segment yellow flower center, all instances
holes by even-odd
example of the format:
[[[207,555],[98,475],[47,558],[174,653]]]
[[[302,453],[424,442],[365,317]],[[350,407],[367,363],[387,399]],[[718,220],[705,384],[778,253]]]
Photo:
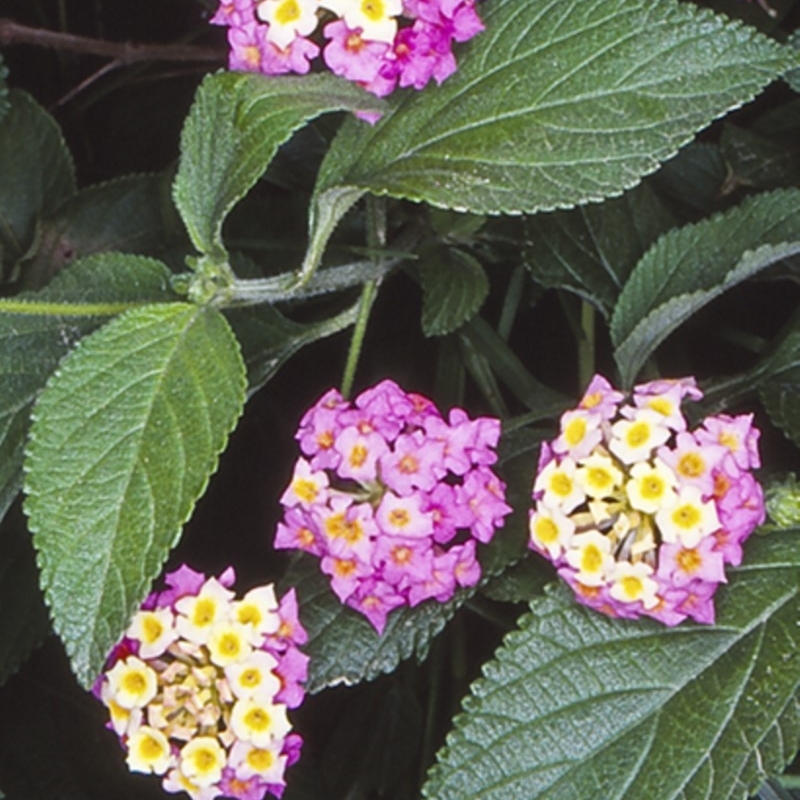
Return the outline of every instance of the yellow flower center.
[[[694,505],[686,504],[674,510],[672,514],[672,520],[676,526],[686,529],[690,529],[696,526],[701,521],[701,515],[699,510]]]
[[[569,496],[573,488],[573,483],[570,477],[563,473],[555,473],[552,477],[550,483],[550,488],[553,493],[562,497],[566,497]]]
[[[265,709],[260,707],[256,707],[249,710],[245,716],[244,722],[250,729],[261,732],[267,730],[271,722],[270,714]]]
[[[578,417],[570,421],[566,427],[564,432],[565,440],[569,446],[574,447],[582,441],[586,433],[586,421],[582,418]]]
[[[638,448],[644,445],[649,441],[650,435],[650,426],[644,422],[633,423],[629,429],[626,436],[627,444],[632,448]]]
[[[702,565],[702,558],[696,549],[681,549],[676,558],[677,563],[683,572],[690,573],[696,572]]]
[[[590,544],[584,548],[581,561],[581,565],[582,571],[590,573],[599,571],[602,565],[603,561],[602,553],[596,545]]]
[[[384,3],[380,0],[362,0],[361,7],[362,13],[369,19],[376,22],[382,20],[385,16],[386,12]]]
[[[301,14],[301,10],[297,0],[285,0],[281,4],[275,15],[275,18],[278,23],[282,25],[286,25],[300,18]]]
[[[293,490],[297,497],[303,502],[310,503],[314,501],[318,494],[318,488],[315,482],[302,478],[298,478],[293,483]]]
[[[696,452],[691,452],[683,455],[678,462],[677,469],[678,473],[688,478],[696,478],[701,476],[705,471],[705,463],[701,455]]]
[[[556,541],[558,537],[558,528],[554,522],[548,518],[544,517],[537,520],[535,528],[536,537],[542,542],[546,544],[550,544]]]

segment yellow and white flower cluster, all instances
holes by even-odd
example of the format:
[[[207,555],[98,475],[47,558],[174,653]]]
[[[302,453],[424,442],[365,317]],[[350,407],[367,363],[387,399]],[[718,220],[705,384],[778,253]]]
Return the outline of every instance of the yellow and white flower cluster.
[[[547,556],[583,603],[614,616],[635,617],[644,613],[672,626],[689,617],[705,623],[714,621],[713,594],[725,578],[724,564],[740,564],[742,543],[764,519],[763,495],[750,470],[759,466],[758,430],[752,426],[752,416],[729,417],[724,415],[707,418],[699,429],[690,433],[680,405],[685,398],[697,400],[702,396],[693,379],[655,381],[634,387],[630,403],[601,376],[595,376],[577,408],[562,414],[559,437],[542,447],[539,469],[533,485],[534,506],[529,519],[530,547]]]
[[[167,792],[186,792],[195,800],[210,800],[221,796],[248,799],[270,792],[279,797],[285,785],[284,771],[299,755],[302,740],[291,728],[286,709],[298,706],[304,694],[300,684],[306,678],[307,658],[297,648],[307,637],[298,620],[295,596],[291,591],[278,603],[272,585],[252,589],[240,600],[229,587],[235,577],[229,568],[217,580],[184,567],[166,576],[168,590],[151,595],[134,616],[125,635],[110,656],[108,668],[94,689],[109,711],[110,725],[125,747],[128,767],[133,771],[160,775]]]

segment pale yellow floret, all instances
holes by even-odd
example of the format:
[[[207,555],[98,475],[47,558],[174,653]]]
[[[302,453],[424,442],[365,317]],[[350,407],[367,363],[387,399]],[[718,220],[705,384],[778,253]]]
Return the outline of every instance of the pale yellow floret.
[[[397,32],[397,22],[395,18],[403,12],[402,0],[350,0],[350,2],[322,2],[325,7],[337,6],[332,10],[337,10],[343,17],[348,27],[353,29],[360,28],[362,38],[366,40],[393,43]]]
[[[612,597],[620,602],[629,603],[641,601],[648,610],[658,604],[657,592],[658,584],[652,577],[653,569],[644,562],[632,563],[625,561],[621,561],[614,566],[609,577],[612,582],[609,592]]]
[[[654,448],[665,443],[670,435],[669,429],[663,425],[663,417],[655,412],[645,409],[637,411],[631,419],[623,419],[614,423],[611,428],[612,437],[609,443],[609,448],[624,464],[630,464],[649,459]]]
[[[648,462],[639,462],[632,467],[630,473],[631,477],[626,486],[626,493],[630,503],[633,508],[648,514],[655,514],[658,510],[671,506],[677,500],[676,487],[677,481],[674,473],[661,459],[656,458],[652,464]]]
[[[224,670],[230,690],[238,698],[259,696],[271,699],[281,689],[281,683],[273,671],[277,665],[276,659],[265,651],[257,650],[250,654],[244,661],[231,665]]]
[[[598,499],[611,496],[621,485],[623,476],[621,471],[617,468],[612,458],[601,453],[593,453],[580,461],[574,479],[589,498]]]
[[[223,621],[214,625],[210,632],[207,645],[211,662],[220,667],[224,668],[234,663],[242,661],[249,656],[252,651],[251,638],[253,634],[252,629],[239,623]]]
[[[156,695],[158,683],[157,676],[153,669],[135,656],[130,656],[124,660],[118,661],[107,675],[109,691],[109,698],[122,708],[127,709],[142,708],[148,704]]]
[[[280,704],[274,704],[268,699],[257,696],[242,698],[234,705],[230,722],[231,729],[238,739],[248,742],[259,748],[269,747],[271,742],[277,738],[282,738],[289,732],[290,728],[285,707]]]
[[[319,4],[316,0],[263,0],[256,6],[256,13],[259,19],[270,24],[266,38],[279,47],[284,48],[288,47],[297,36],[308,36],[316,29],[318,22],[317,11]]]
[[[664,541],[671,543],[680,542],[685,548],[695,548],[702,538],[718,530],[720,526],[715,504],[711,501],[704,502],[699,488],[690,486],[682,489],[675,504],[658,512],[655,519]]]
[[[219,781],[226,763],[226,756],[225,751],[215,737],[199,736],[188,742],[180,751],[179,770],[193,784],[198,787],[207,787]]]
[[[163,775],[173,764],[173,760],[168,739],[160,730],[149,726],[141,726],[135,733],[130,736],[127,743],[128,750],[126,761],[131,771]]]
[[[174,615],[168,607],[154,610],[140,610],[134,616],[129,626],[127,635],[140,642],[139,654],[143,658],[153,658],[163,654],[172,642],[176,640],[179,635],[175,627]]]
[[[575,462],[570,457],[565,457],[558,463],[553,459],[539,474],[534,483],[534,493],[542,492],[541,503],[551,508],[557,508],[567,515],[587,498],[575,478],[576,468]]]
[[[206,644],[212,628],[216,623],[229,619],[232,609],[232,603],[233,593],[224,587],[214,578],[209,578],[196,596],[187,596],[179,599],[175,605],[179,615],[176,620],[176,627],[181,636],[195,644]]]
[[[598,531],[589,531],[574,536],[566,553],[566,561],[577,571],[576,580],[586,586],[598,586],[603,584],[609,571],[614,564],[614,560],[611,554],[611,543],[609,539]]]
[[[529,522],[529,533],[532,544],[539,550],[546,550],[552,559],[557,559],[568,544],[575,530],[575,523],[569,518],[556,509],[552,509],[542,506],[531,515]]]
[[[250,590],[240,601],[233,604],[233,617],[237,622],[251,626],[256,633],[264,635],[276,632],[280,625],[280,618],[277,613],[278,605],[275,595],[274,587],[270,584]]]

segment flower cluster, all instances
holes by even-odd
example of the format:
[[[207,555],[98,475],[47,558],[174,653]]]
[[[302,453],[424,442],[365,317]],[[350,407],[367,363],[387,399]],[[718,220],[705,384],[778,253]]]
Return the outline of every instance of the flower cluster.
[[[280,499],[286,510],[274,541],[278,548],[298,548],[321,558],[321,569],[330,577],[332,588],[341,601],[364,614],[380,634],[390,610],[403,605],[414,606],[430,597],[446,602],[459,586],[476,585],[481,572],[476,557],[476,542],[487,543],[511,509],[505,502],[505,485],[489,467],[498,459],[494,449],[500,436],[500,421],[487,418],[470,419],[462,409],[453,409],[446,421],[428,398],[408,393],[389,380],[363,392],[351,405],[335,389],[328,392],[303,416],[296,437],[305,456],[298,459],[290,484]]]
[[[714,623],[713,595],[725,576],[725,564],[740,565],[743,542],[765,517],[762,489],[750,471],[760,465],[757,443],[760,432],[752,426],[752,415],[708,417],[695,431],[689,431],[680,402],[703,397],[693,379],[660,380],[634,387],[630,401],[600,376],[594,376],[578,407],[561,416],[559,437],[542,448],[538,472],[533,485],[534,507],[530,516],[530,547],[547,556],[584,604],[614,616],[630,618],[645,614],[672,626],[689,617],[701,623]]]
[[[453,43],[466,41],[484,29],[475,7],[475,0],[222,0],[210,22],[228,27],[230,70],[259,72],[270,75],[309,72],[312,61],[321,53],[325,65],[335,74],[358,83],[377,96],[389,95],[397,86],[421,89],[433,78],[439,84],[457,69],[452,49]]]
[[[195,800],[211,800],[220,796],[252,800],[260,800],[267,791],[279,797],[285,788],[284,770],[299,758],[302,737],[292,732],[286,711],[301,704],[308,659],[297,647],[306,641],[306,633],[298,621],[295,594],[290,590],[278,604],[272,585],[257,587],[238,600],[230,588],[235,578],[232,568],[211,579],[185,566],[166,576],[167,590],[151,594],[134,616],[121,642],[115,647],[93,690],[109,710],[109,725],[121,739],[131,771],[160,774],[167,792],[186,792]]]

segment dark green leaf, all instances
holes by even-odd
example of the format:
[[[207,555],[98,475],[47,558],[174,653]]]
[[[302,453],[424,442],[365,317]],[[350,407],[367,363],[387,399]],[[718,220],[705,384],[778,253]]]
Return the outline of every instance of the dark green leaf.
[[[459,336],[469,342],[470,346],[486,359],[496,375],[525,406],[541,415],[540,418],[548,417],[564,409],[565,403],[563,396],[541,383],[527,370],[518,357],[504,340],[481,317],[475,317],[459,331]]]
[[[21,487],[23,449],[33,402],[61,359],[79,340],[127,308],[142,304],[175,299],[169,287],[169,271],[159,262],[141,257],[109,253],[90,257],[75,263],[57,276],[49,286],[38,292],[26,292],[10,300],[0,300],[0,519]]]
[[[43,221],[34,256],[24,266],[22,280],[26,288],[38,288],[46,283],[68,264],[82,257],[99,252],[112,251],[153,256],[164,249],[168,232],[168,216],[174,216],[165,175],[130,175],[110,182],[92,186],[79,192],[61,205],[55,215]]]
[[[333,317],[312,323],[297,323],[280,314],[272,305],[265,305],[228,312],[229,321],[240,343],[247,368],[249,392],[252,393],[269,381],[289,358],[306,345],[339,332],[355,322],[358,309],[357,305]]]
[[[38,584],[38,574],[31,539],[21,512],[17,507],[16,512],[8,515],[0,526],[0,544],[2,551],[0,562],[0,686],[11,676],[45,638],[50,629],[47,613]]]
[[[352,120],[344,124],[321,169],[318,199],[328,190],[348,186],[460,210],[487,213],[529,212],[566,207],[619,194],[659,165],[715,118],[752,98],[764,86],[800,60],[795,52],[754,31],[686,3],[642,0],[488,0],[479,7],[487,29],[459,52],[459,71],[440,86],[408,94],[374,128]]]
[[[793,756],[800,737],[798,618],[800,611],[800,532],[796,529],[749,541],[743,567],[730,571],[730,584],[718,590],[718,622],[714,627],[684,624],[670,629],[653,622],[613,620],[576,604],[564,587],[533,603],[517,631],[509,635],[474,686],[423,792],[430,800],[538,800],[562,798],[612,798],[629,800],[703,797],[715,800],[742,800],[770,774],[778,773]]]
[[[438,247],[425,253],[419,263],[419,273],[423,290],[422,329],[426,336],[440,336],[453,332],[474,316],[482,305],[489,291],[489,283],[485,272],[479,261],[469,254],[456,248]]]
[[[84,686],[90,686],[135,608],[143,599],[216,467],[217,460],[241,412],[245,393],[244,366],[233,334],[219,311],[177,303],[139,308],[122,315],[85,340],[64,361],[48,383],[35,408],[26,458],[25,507],[34,536],[46,596],[57,632],[66,646],[76,676]]]
[[[279,146],[307,121],[323,113],[338,110],[380,110],[382,103],[353,84],[328,74],[293,77],[270,78],[261,75],[226,72],[209,76],[201,84],[182,133],[180,162],[173,190],[175,202],[194,245],[201,252],[221,258],[225,252],[221,232],[223,222],[230,210],[264,173]]]
[[[0,242],[0,252],[5,266],[9,268],[25,255],[34,240],[37,224],[42,217],[52,214],[60,203],[76,191],[73,162],[56,123],[30,96],[18,89],[10,93],[11,107],[8,113],[0,119]]]
[[[525,262],[536,281],[548,288],[568,289],[597,306],[606,318],[610,317],[619,294],[633,267],[656,238],[675,224],[673,218],[647,185],[640,185],[618,198],[599,204],[589,204],[574,210],[540,214],[527,218],[526,225],[529,242],[525,252]]]
[[[760,135],[744,128],[727,123],[723,126],[720,147],[727,164],[729,172],[726,182],[729,190],[739,185],[764,189],[772,189],[796,185],[800,179],[800,151],[786,147],[783,143]]]
[[[663,165],[653,178],[653,183],[660,193],[675,200],[693,210],[709,213],[718,206],[728,173],[728,169],[718,144],[692,142],[675,156]]]
[[[792,189],[755,196],[728,212],[666,234],[648,251],[634,269],[620,296],[611,321],[611,337],[616,348],[615,355],[624,383],[630,383],[647,358],[668,335],[699,309],[731,287],[793,253],[800,245],[800,190]]]
[[[358,612],[340,603],[330,588],[328,577],[320,571],[319,559],[303,554],[292,563],[282,582],[284,588],[295,587],[300,601],[301,619],[310,639],[303,649],[311,658],[306,686],[309,692],[317,692],[327,687],[343,684],[350,685],[394,670],[399,662],[415,654],[421,659],[426,654],[432,638],[441,631],[472,591],[462,590],[448,603],[429,601],[412,608],[397,609],[390,614],[383,634],[379,636],[366,618]]]

